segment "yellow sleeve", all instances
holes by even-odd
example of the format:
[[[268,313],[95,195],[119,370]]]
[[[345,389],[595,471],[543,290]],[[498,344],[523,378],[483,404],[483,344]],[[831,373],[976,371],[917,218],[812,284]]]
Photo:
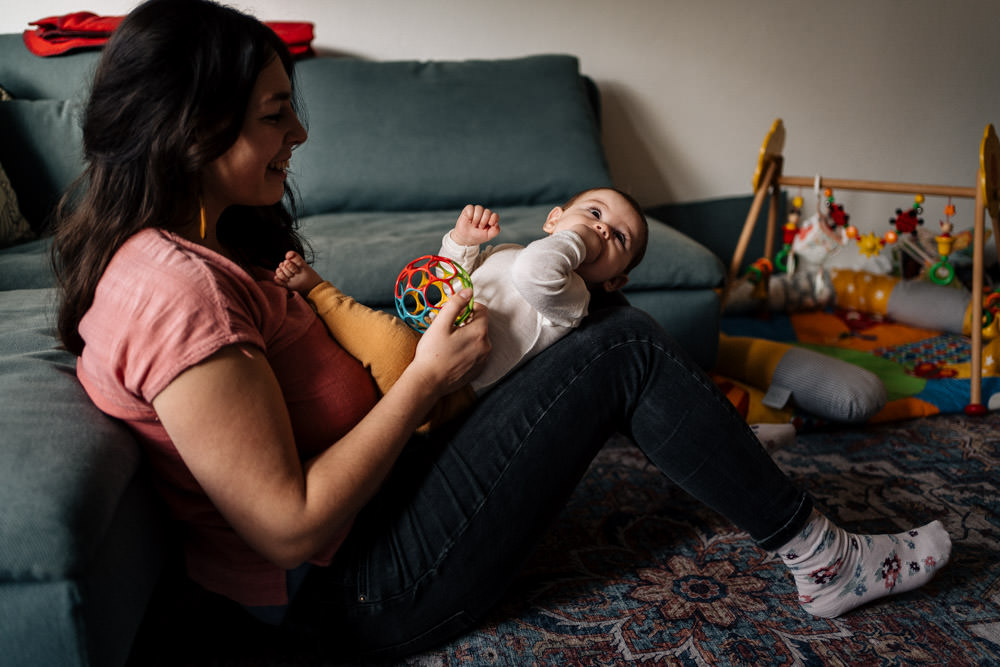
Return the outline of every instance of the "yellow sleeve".
[[[399,319],[387,313],[364,306],[329,283],[324,281],[312,290],[307,297],[334,338],[350,354],[361,362],[369,371],[383,395],[393,385],[412,360],[419,336]]]

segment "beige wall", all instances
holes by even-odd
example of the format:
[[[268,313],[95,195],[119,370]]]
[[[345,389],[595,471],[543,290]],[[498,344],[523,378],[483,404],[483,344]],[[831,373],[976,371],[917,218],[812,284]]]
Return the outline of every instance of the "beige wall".
[[[835,3],[806,0],[747,1],[743,0],[463,0],[247,0],[235,3],[266,20],[308,20],[316,23],[316,44],[321,49],[374,59],[450,59],[517,56],[545,52],[572,53],[580,57],[583,71],[597,80],[605,99],[605,143],[615,179],[647,205],[748,193],[758,149],[774,118],[783,117],[788,132],[785,173],[972,186],[983,129],[988,122],[1000,123],[1000,90],[995,73],[1000,6],[991,0],[845,0]],[[0,32],[21,31],[31,19],[78,10],[85,5],[100,14],[124,14],[134,3],[115,0],[44,0],[35,4],[3,0]],[[894,208],[910,206],[910,197],[861,195],[836,193],[860,228],[883,231]],[[929,198],[925,218],[935,226],[945,202]],[[966,226],[972,202],[957,201],[959,228]]]

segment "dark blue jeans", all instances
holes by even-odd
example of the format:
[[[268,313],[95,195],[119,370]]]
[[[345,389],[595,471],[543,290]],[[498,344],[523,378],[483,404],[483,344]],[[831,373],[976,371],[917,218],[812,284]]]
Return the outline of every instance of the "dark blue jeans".
[[[357,519],[355,529],[329,568],[313,568],[290,607],[286,625],[300,640],[326,644],[331,654],[394,657],[427,649],[472,628],[501,596],[531,550],[563,506],[601,446],[616,431],[629,436],[670,480],[727,518],[768,550],[783,545],[804,525],[813,504],[775,465],[729,402],[657,324],[641,311],[624,306],[598,310],[577,330],[519,369],[483,397],[467,417],[426,438],[414,438],[378,495]]]

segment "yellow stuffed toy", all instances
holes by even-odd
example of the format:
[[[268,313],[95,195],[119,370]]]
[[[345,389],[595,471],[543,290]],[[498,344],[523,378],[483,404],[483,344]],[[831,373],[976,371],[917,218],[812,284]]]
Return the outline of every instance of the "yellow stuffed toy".
[[[750,398],[753,413],[747,415],[747,422],[779,423],[790,421],[792,405],[820,418],[838,422],[855,423],[865,422],[881,410],[887,400],[886,390],[881,380],[874,373],[853,364],[794,345],[764,339],[721,334],[716,374],[755,388],[766,388],[758,402],[751,391]]]
[[[715,370],[719,382],[732,381],[744,390],[748,399],[747,420],[769,423],[788,422],[792,405],[818,417],[839,422],[863,422],[875,415],[887,403],[885,388],[878,376],[860,367],[795,345],[762,339],[724,335],[720,337],[718,361]],[[894,276],[834,267],[829,273],[838,308],[880,315],[899,323],[926,329],[968,335],[971,330],[971,297],[967,290],[920,280],[904,280]],[[984,349],[984,373],[993,374],[1000,372],[1000,311],[999,293],[985,298],[984,339],[989,342]]]

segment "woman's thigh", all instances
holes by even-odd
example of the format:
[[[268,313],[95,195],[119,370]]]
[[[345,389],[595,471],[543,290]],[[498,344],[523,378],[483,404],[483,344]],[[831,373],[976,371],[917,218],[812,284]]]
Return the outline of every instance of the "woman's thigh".
[[[470,627],[498,600],[532,548],[565,503],[598,450],[616,429],[631,435],[669,477],[726,513],[730,504],[764,506],[739,496],[760,486],[745,482],[747,464],[766,471],[763,481],[783,480],[742,421],[711,383],[645,314],[630,308],[609,308],[594,315],[578,330],[527,363],[481,399],[468,416],[425,438],[415,438],[378,495],[358,518],[355,529],[331,568],[315,569],[292,606],[293,624],[313,626],[332,641],[391,656],[424,649]],[[742,452],[721,464],[723,485],[737,478],[737,489],[714,489],[720,476],[705,469],[711,460],[732,450]],[[787,490],[771,488],[788,505],[795,490],[787,483]]]

